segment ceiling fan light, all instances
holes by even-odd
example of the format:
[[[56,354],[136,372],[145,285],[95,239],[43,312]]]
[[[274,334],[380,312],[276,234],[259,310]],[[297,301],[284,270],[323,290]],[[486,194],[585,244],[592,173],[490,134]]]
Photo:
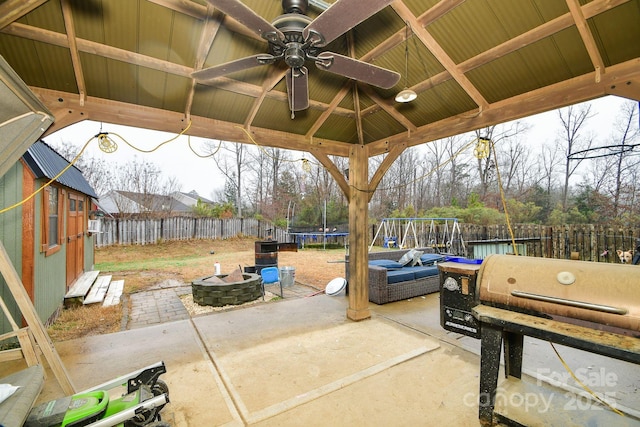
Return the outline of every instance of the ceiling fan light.
[[[416,92],[410,89],[406,88],[405,89],[401,91],[396,95],[395,100],[396,102],[405,103],[411,102],[417,98],[417,96]]]

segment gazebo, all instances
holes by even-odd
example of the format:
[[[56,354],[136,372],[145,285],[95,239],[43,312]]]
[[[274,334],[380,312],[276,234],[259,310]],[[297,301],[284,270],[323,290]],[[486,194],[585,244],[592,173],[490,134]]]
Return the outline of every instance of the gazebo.
[[[640,0],[515,0],[498,2],[486,0],[311,0],[307,1],[244,0],[6,0],[0,3],[0,52],[3,68],[11,68],[48,111],[41,111],[39,132],[49,134],[79,121],[92,120],[198,136],[309,152],[329,171],[349,200],[350,293],[347,317],[354,320],[368,319],[367,252],[367,204],[388,167],[408,147],[607,95],[640,100]],[[0,166],[12,165],[37,138],[32,132],[17,145],[0,137]],[[329,156],[349,157],[349,177],[345,177]],[[368,158],[386,154],[378,170],[368,171]],[[13,110],[0,101],[1,123]],[[3,78],[0,85],[11,88],[16,82]]]

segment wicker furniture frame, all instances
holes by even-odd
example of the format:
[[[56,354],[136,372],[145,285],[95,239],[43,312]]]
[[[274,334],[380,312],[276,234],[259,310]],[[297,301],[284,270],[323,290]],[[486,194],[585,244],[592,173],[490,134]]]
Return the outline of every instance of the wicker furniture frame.
[[[439,275],[396,283],[388,284],[387,279],[387,270],[382,267],[369,265],[368,270],[369,292],[369,301],[378,304],[383,304],[437,292],[439,291]],[[393,250],[395,251],[373,252],[369,253],[368,259],[373,260],[386,259],[397,261],[409,250]],[[349,280],[348,254],[347,254],[345,268],[345,277]],[[433,253],[433,248],[420,248],[419,250],[425,253]]]

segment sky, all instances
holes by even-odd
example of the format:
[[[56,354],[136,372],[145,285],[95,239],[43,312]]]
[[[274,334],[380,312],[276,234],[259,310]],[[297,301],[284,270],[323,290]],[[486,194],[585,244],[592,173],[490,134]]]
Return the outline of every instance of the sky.
[[[174,176],[182,186],[181,191],[188,192],[194,190],[203,197],[212,198],[214,193],[224,188],[224,178],[218,170],[212,158],[200,158],[189,149],[187,136],[180,136],[176,140],[161,147],[153,153],[144,154],[132,149],[115,135],[110,135],[118,145],[118,149],[112,154],[103,153],[98,147],[97,139],[94,138],[87,148],[86,153],[93,157],[103,157],[118,164],[125,164],[135,158],[139,161],[145,160],[155,164],[166,177]],[[72,144],[80,149],[86,142],[101,131],[119,135],[133,145],[142,149],[149,150],[177,135],[173,134],[91,121],[84,121],[60,130],[44,138],[45,142],[55,146]],[[618,97],[610,96],[591,101],[594,117],[589,121],[590,130],[604,139],[610,135],[615,118],[622,104],[629,101]],[[557,111],[555,110],[519,120],[531,127],[523,138],[527,144],[535,146],[555,139],[560,127]],[[218,141],[192,137],[191,144],[195,151],[201,154],[206,154],[206,144],[212,142],[217,145]]]

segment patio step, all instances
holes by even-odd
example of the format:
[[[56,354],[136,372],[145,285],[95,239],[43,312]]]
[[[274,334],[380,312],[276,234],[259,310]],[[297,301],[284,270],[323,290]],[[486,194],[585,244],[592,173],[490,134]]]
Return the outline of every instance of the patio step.
[[[80,298],[84,298],[100,273],[99,271],[89,271],[82,274],[76,281],[71,288],[67,293],[64,298],[67,299]]]
[[[83,302],[84,305],[98,303],[102,303],[108,290],[111,281],[112,275],[104,275],[102,276],[98,276],[94,283],[89,292],[84,299]]]
[[[123,292],[124,288],[124,280],[115,280],[110,282],[109,288],[103,302],[103,307],[118,305],[120,302],[120,298]]]
[[[64,303],[65,307],[101,303],[105,307],[116,305],[120,304],[120,298],[124,289],[124,280],[116,280],[112,281],[112,275],[100,275],[98,271],[90,271],[82,274],[64,297]]]

